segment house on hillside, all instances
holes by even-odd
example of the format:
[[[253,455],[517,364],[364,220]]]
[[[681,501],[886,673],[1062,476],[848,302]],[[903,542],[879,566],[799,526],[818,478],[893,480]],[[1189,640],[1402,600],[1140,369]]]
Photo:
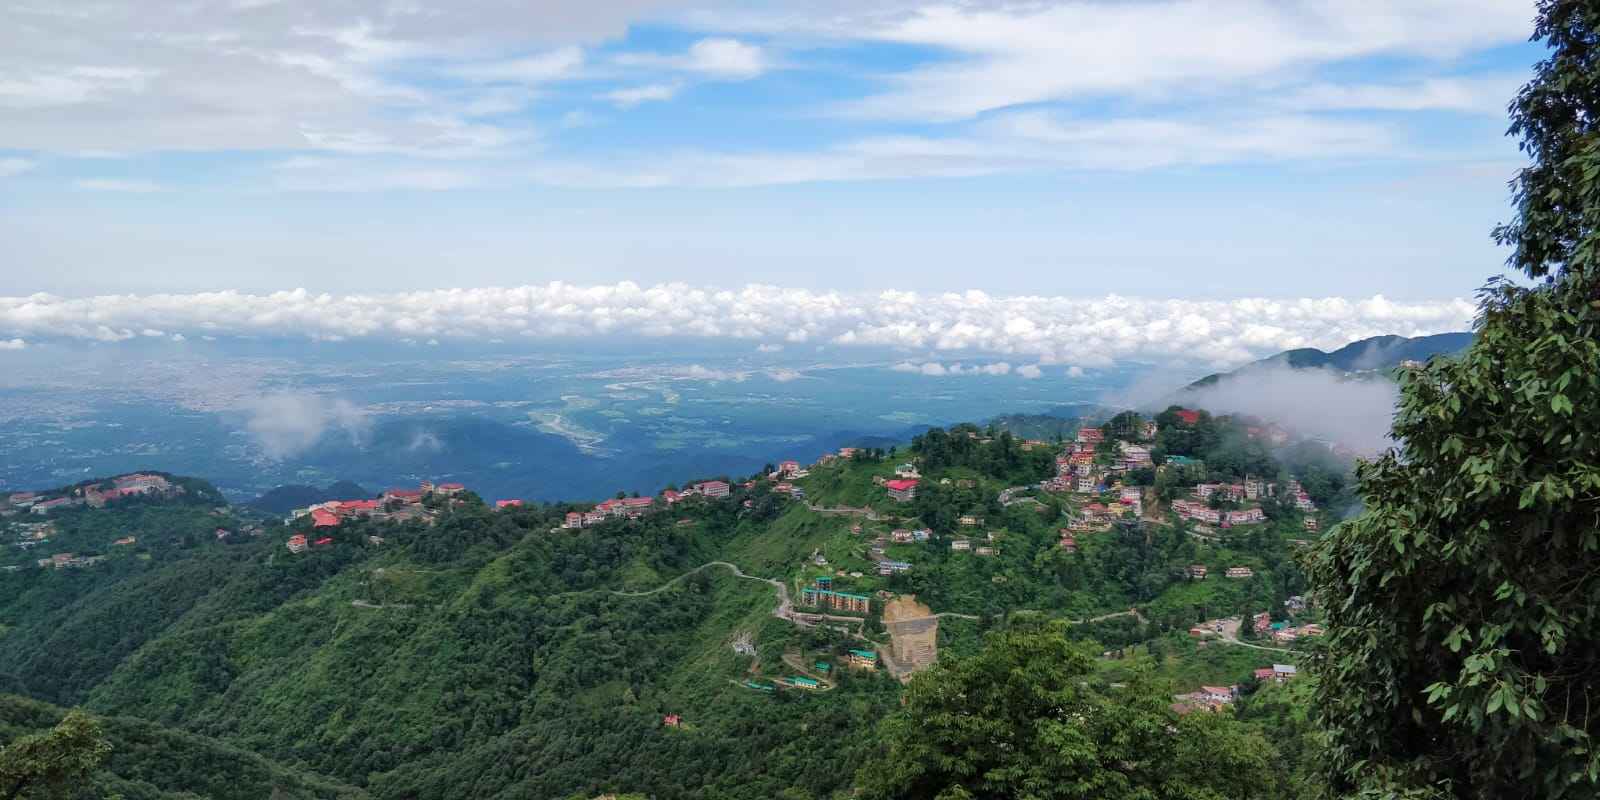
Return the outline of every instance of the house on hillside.
[[[1252,568],[1241,566],[1227,568],[1225,571],[1225,577],[1232,579],[1245,579],[1253,577],[1254,574]]]
[[[885,487],[890,497],[898,502],[909,502],[915,498],[917,487],[919,483],[918,479],[898,479],[885,481]]]
[[[713,480],[700,483],[695,487],[702,496],[709,498],[719,498],[728,496],[730,492],[730,487],[728,483],[720,480]]]
[[[876,651],[863,649],[852,649],[847,652],[845,660],[846,664],[851,667],[871,670],[876,669],[877,661]]]
[[[296,534],[288,538],[287,545],[287,549],[292,553],[300,553],[305,551],[308,547],[307,537],[302,534]]]

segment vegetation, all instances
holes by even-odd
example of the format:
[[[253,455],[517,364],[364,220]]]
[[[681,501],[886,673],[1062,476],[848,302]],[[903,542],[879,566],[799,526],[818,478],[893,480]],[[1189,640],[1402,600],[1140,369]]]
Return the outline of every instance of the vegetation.
[[[1600,716],[1593,707],[1595,663],[1600,662],[1600,416],[1600,263],[1596,263],[1600,199],[1600,9],[1590,2],[1543,0],[1535,35],[1552,50],[1512,105],[1512,130],[1534,163],[1516,178],[1517,218],[1495,233],[1512,251],[1510,263],[1538,284],[1492,283],[1483,293],[1476,340],[1458,359],[1434,361],[1405,375],[1394,434],[1403,447],[1358,471],[1367,511],[1319,547],[1312,577],[1332,624],[1313,709],[1329,736],[1328,776],[1337,792],[1368,791],[1384,797],[1593,797],[1600,788]]]
[[[888,720],[882,729],[883,749],[857,776],[865,797],[882,799],[1037,798],[1041,800],[1204,799],[1277,797],[1269,761],[1270,746],[1256,734],[1225,715],[1175,715],[1159,683],[1142,673],[1112,695],[1089,687],[1085,680],[1093,671],[1092,657],[1068,642],[1061,625],[1024,625],[991,634],[987,645],[974,657],[939,666],[911,681],[904,709]]]

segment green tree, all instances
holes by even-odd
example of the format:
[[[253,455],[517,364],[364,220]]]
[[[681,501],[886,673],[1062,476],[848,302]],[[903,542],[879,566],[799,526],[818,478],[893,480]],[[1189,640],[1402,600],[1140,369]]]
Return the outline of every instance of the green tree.
[[[48,798],[63,798],[75,796],[87,783],[90,775],[111,751],[111,745],[104,739],[99,722],[79,711],[71,711],[49,732],[20,738],[0,750],[0,798],[7,800],[29,800]]]
[[[1320,543],[1310,575],[1330,622],[1313,708],[1329,739],[1327,766],[1337,791],[1367,790],[1383,796],[1593,798],[1600,789],[1600,713],[1595,709],[1594,676],[1600,657],[1600,267],[1595,262],[1600,194],[1600,6],[1586,0],[1543,0],[1534,36],[1551,50],[1511,106],[1512,130],[1533,162],[1515,180],[1516,219],[1495,231],[1497,240],[1511,248],[1510,264],[1538,282],[1530,287],[1495,281],[1483,292],[1475,342],[1461,357],[1405,371],[1393,435],[1402,448],[1357,470],[1367,511]]]
[[[1088,687],[1094,671],[1092,656],[1066,639],[1064,625],[1031,621],[989,635],[984,648],[973,657],[940,664],[911,681],[902,711],[884,721],[882,737],[887,747],[857,773],[863,796],[880,800],[975,800],[979,798],[1072,799],[1252,798],[1274,796],[1267,743],[1224,715],[1177,716],[1147,671],[1113,697]]]

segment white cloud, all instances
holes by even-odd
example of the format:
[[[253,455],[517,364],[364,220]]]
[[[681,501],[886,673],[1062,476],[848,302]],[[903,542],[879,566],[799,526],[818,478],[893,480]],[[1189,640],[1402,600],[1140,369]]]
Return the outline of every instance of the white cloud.
[[[549,82],[575,76],[584,63],[584,55],[581,48],[570,46],[532,56],[496,61],[479,62],[452,66],[445,70],[447,74],[464,80],[487,83],[510,83],[533,84]]]
[[[1067,368],[1066,375],[1071,378],[1080,378],[1085,377],[1086,374],[1084,368],[1074,365]]]
[[[18,351],[27,348],[27,342],[20,338],[0,340],[0,350]]]
[[[761,48],[731,38],[706,38],[696,42],[690,47],[685,65],[689,70],[727,79],[746,79],[758,76],[768,68],[767,60]]]
[[[529,173],[534,182],[572,187],[741,187],[835,181],[954,177],[1057,170],[1139,170],[1252,162],[1282,162],[1352,157],[1397,156],[1397,134],[1382,123],[1277,114],[1229,118],[1173,118],[1073,119],[1054,112],[1028,111],[996,115],[962,134],[949,136],[895,136],[855,140],[817,151],[689,152],[655,153],[630,157],[615,154],[602,162],[547,162]]]
[[[76,180],[73,185],[80,189],[101,192],[134,193],[157,193],[167,191],[166,187],[153,181],[141,180],[98,178]]]
[[[1295,90],[1276,102],[1288,107],[1307,110],[1454,111],[1500,116],[1504,115],[1508,101],[1526,79],[1525,75],[1515,74],[1473,78],[1432,78],[1405,84],[1352,84],[1320,83]]]
[[[1025,365],[1017,368],[1017,374],[1024,379],[1036,379],[1041,377],[1043,373],[1039,365]]]
[[[620,108],[630,108],[646,102],[671,100],[680,90],[683,84],[677,83],[656,83],[618,89],[603,93],[601,97]]]
[[[782,383],[790,382],[804,377],[803,373],[799,371],[791,369],[776,369],[768,371],[768,376],[775,381]]]
[[[1401,303],[1384,297],[1208,300],[1043,296],[997,296],[978,291],[923,294],[906,291],[855,294],[751,285],[740,288],[712,288],[673,283],[645,287],[631,282],[586,286],[558,283],[508,288],[448,289],[391,294],[331,295],[298,290],[255,295],[236,291],[66,298],[45,294],[0,298],[0,336],[120,342],[148,328],[169,333],[332,340],[535,340],[625,336],[664,339],[780,340],[797,330],[830,347],[869,347],[948,355],[946,361],[906,361],[905,369],[940,374],[1004,374],[1016,358],[1047,364],[1101,365],[1128,358],[1230,365],[1299,345],[1331,348],[1378,334],[1418,335],[1468,329],[1477,307],[1466,298]],[[691,377],[737,380],[736,374],[702,365]],[[969,367],[957,360],[976,356],[1004,359]]]
[[[756,351],[762,353],[775,353],[783,351],[784,346],[779,344],[764,343],[757,346]]]
[[[1353,0],[1334,4],[1317,0],[1242,0],[1229,4],[1225,13],[1205,0],[1167,0],[1115,4],[1078,0],[1073,2],[1012,4],[986,3],[928,5],[906,13],[843,15],[825,20],[832,35],[934,48],[951,54],[894,76],[890,90],[844,106],[845,113],[871,117],[952,120],[1025,104],[1123,95],[1164,101],[1191,92],[1210,93],[1253,89],[1254,84],[1305,69],[1363,57],[1400,55],[1443,59],[1475,48],[1517,42],[1525,36],[1532,10],[1526,0],[1414,0],[1404,3]]]
[[[371,424],[365,412],[347,401],[309,394],[279,393],[256,398],[246,405],[246,412],[250,415],[244,426],[268,457],[281,460],[301,453],[317,444],[329,432],[343,432],[354,446],[365,441]]]
[[[28,159],[18,158],[0,158],[0,178],[10,177],[22,174],[31,170],[36,166],[36,163]]]

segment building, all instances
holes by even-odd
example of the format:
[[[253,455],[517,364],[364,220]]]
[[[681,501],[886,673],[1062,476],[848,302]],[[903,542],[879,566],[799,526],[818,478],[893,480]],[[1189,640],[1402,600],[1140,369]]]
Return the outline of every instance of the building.
[[[681,726],[682,722],[681,717],[676,714],[668,714],[663,717],[663,725],[666,727],[671,727],[676,728]]]
[[[845,660],[847,665],[854,668],[872,669],[876,669],[877,661],[877,656],[875,651],[862,649],[852,649],[847,652]]]
[[[307,537],[301,534],[297,534],[290,537],[287,542],[287,548],[292,553],[302,553],[308,548]]]
[[[1235,697],[1236,692],[1234,687],[1201,686],[1199,692],[1204,698],[1210,701],[1220,703],[1232,703]]]
[[[976,548],[973,552],[979,556],[986,557],[995,555],[997,551],[995,548],[987,546],[982,546]]]
[[[898,479],[884,482],[890,497],[898,502],[908,502],[914,499],[919,481],[918,479]]]
[[[1278,683],[1284,683],[1296,677],[1297,673],[1297,668],[1293,665],[1274,664],[1272,667],[1273,680]]]
[[[837,611],[865,614],[869,612],[870,601],[868,596],[834,591],[826,587],[814,585],[802,589],[802,603],[808,606],[824,607]]]
[[[819,682],[815,679],[804,676],[792,676],[785,680],[786,684],[797,688],[811,690],[816,690],[820,688]]]
[[[968,539],[962,538],[951,540],[950,545],[950,549],[953,551],[967,551],[971,549],[971,543]]]
[[[1315,532],[1320,530],[1320,522],[1314,517],[1308,516],[1303,519],[1303,527],[1306,531]]]
[[[730,487],[728,483],[720,480],[713,480],[700,483],[695,487],[702,496],[709,498],[719,498],[728,496],[730,492]]]
[[[1193,425],[1197,424],[1200,418],[1200,412],[1196,410],[1184,409],[1178,409],[1175,414],[1185,425]]]
[[[1059,542],[1059,547],[1063,550],[1069,553],[1075,553],[1077,550],[1077,544],[1074,536],[1063,534]]]
[[[877,562],[879,574],[884,575],[906,572],[911,570],[912,564],[907,562],[888,560],[881,560]]]
[[[315,540],[312,544],[318,547],[329,545],[333,543],[333,539],[330,537],[323,537]]]
[[[982,519],[973,515],[963,515],[958,520],[958,524],[965,527],[974,527],[982,524]]]
[[[1225,573],[1225,577],[1232,579],[1245,579],[1253,577],[1253,569],[1246,567],[1239,566],[1226,569]]]
[[[569,529],[574,529],[583,527],[584,523],[584,513],[575,512],[568,512],[565,516],[565,520],[563,527]]]
[[[511,499],[507,500],[497,500],[495,506],[497,510],[500,510],[508,508],[520,507],[524,505],[523,501],[519,499]]]
[[[1208,571],[1207,566],[1200,564],[1193,564],[1188,566],[1187,571],[1188,578],[1202,580],[1206,578]]]
[[[460,483],[442,483],[434,486],[433,493],[448,497],[456,495],[464,492],[466,487]]]
[[[313,520],[313,528],[337,527],[341,521],[339,516],[334,512],[323,508],[319,508],[312,511],[311,516]]]
[[[1260,524],[1267,521],[1263,511],[1258,507],[1226,512],[1225,517],[1222,523],[1225,527]]]
[[[135,544],[137,538],[130,536],[126,537],[120,538],[112,542],[112,545],[117,546],[126,546]]]
[[[896,529],[891,532],[891,540],[896,543],[909,543],[913,541],[913,531],[906,529]]]

